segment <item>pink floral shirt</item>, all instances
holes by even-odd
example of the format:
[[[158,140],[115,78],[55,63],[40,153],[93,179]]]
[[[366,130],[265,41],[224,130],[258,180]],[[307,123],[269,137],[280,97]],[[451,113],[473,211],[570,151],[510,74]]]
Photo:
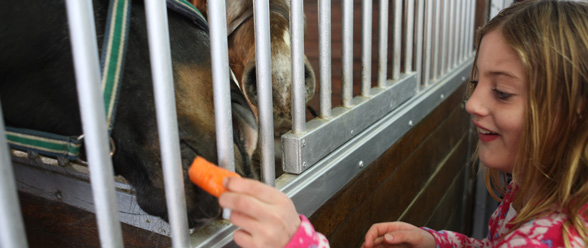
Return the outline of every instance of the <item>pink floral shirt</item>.
[[[511,204],[516,193],[511,182],[503,201],[491,217],[489,224],[489,233],[487,238],[480,240],[468,237],[462,234],[450,231],[437,231],[424,227],[423,229],[431,233],[435,238],[437,244],[436,248],[457,247],[557,247],[564,247],[564,238],[562,234],[563,223],[568,219],[566,214],[558,212],[531,221],[510,232],[515,225],[509,223],[517,214]],[[573,229],[569,239],[571,247],[585,247],[585,244],[578,234]],[[584,215],[584,223],[588,227],[588,221]],[[588,204],[586,204],[583,209],[587,208]]]
[[[300,226],[295,234],[290,241],[286,246],[286,248],[330,248],[329,243],[324,235],[315,231],[312,225],[308,219],[303,215],[299,215],[301,220]]]

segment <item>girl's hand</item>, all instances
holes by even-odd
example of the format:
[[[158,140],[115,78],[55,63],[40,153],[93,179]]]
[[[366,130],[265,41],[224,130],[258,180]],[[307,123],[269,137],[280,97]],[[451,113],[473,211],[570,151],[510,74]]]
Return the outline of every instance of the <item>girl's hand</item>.
[[[372,225],[366,234],[365,241],[361,248],[384,247],[413,247],[418,248],[435,247],[435,241],[433,236],[428,232],[410,224],[402,222],[389,222],[385,223],[380,223]]]
[[[233,236],[235,243],[242,247],[283,247],[287,245],[291,238],[298,230],[300,223],[300,218],[292,201],[284,194],[280,191],[272,187],[255,180],[233,177],[228,177],[223,183],[227,191],[219,197],[219,203],[221,207],[231,209],[230,222],[241,228],[235,232]]]

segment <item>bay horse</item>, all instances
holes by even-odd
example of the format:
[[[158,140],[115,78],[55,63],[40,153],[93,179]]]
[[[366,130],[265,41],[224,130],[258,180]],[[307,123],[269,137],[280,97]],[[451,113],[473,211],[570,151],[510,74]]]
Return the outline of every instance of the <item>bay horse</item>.
[[[7,126],[43,131],[68,136],[77,136],[83,133],[78,106],[65,0],[40,1],[23,0],[19,1],[3,1],[0,5],[0,36],[0,97],[4,121]],[[115,173],[124,177],[135,188],[138,205],[147,213],[167,220],[167,215],[151,73],[150,68],[144,1],[132,1],[126,60],[117,108],[117,116],[111,135],[117,149],[112,157]],[[214,117],[209,33],[195,25],[192,20],[177,12],[168,11],[168,18],[175,94],[189,226],[193,228],[201,227],[221,214],[217,199],[189,182],[187,170],[197,154],[217,164],[217,156]],[[238,173],[245,177],[259,178],[252,166],[251,156],[257,145],[257,122],[246,98],[237,87],[233,86],[230,90],[234,128],[235,166]],[[93,4],[98,43],[101,51],[109,3],[105,0],[94,0]]]
[[[280,136],[292,129],[292,110],[291,87],[292,83],[291,68],[291,44],[289,23],[290,7],[290,0],[269,0],[270,14],[270,23],[272,78],[272,86],[274,133],[277,160],[281,158],[280,145]],[[253,14],[253,0],[226,0],[226,8],[228,32],[229,62],[250,106],[257,116],[257,92],[255,54],[255,42]],[[315,73],[309,61],[305,55],[305,99],[307,104],[315,94]],[[191,0],[194,6],[207,16],[207,0]]]

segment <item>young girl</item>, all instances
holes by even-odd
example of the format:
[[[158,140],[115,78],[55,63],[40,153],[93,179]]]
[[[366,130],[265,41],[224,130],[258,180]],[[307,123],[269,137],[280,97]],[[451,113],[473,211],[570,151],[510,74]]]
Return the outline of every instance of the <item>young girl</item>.
[[[502,193],[503,200],[489,222],[489,236],[483,240],[476,240],[451,231],[436,231],[400,222],[377,223],[368,230],[363,247],[390,247],[397,245],[421,247],[585,247],[588,243],[588,120],[588,84],[588,4],[577,2],[527,0],[514,5],[504,10],[479,31],[478,47],[466,109],[472,116],[472,121],[477,128],[479,140],[476,156],[487,169],[486,183],[491,193],[497,190]],[[323,236],[315,232],[305,217],[297,214],[291,201],[278,190],[251,180],[231,178],[225,182],[229,192],[222,195],[219,200],[221,206],[234,210],[230,220],[241,229],[234,234],[235,242],[244,247],[308,247],[307,244],[327,244]],[[507,176],[513,179],[506,185]]]

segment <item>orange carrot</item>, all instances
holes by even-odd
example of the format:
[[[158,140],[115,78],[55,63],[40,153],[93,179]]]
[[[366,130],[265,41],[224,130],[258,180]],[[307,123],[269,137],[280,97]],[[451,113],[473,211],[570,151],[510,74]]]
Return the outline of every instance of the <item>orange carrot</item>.
[[[222,184],[223,179],[227,177],[241,177],[238,174],[217,166],[198,155],[194,160],[189,170],[189,177],[192,182],[210,194],[214,196],[218,197],[226,190]]]

